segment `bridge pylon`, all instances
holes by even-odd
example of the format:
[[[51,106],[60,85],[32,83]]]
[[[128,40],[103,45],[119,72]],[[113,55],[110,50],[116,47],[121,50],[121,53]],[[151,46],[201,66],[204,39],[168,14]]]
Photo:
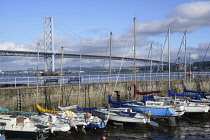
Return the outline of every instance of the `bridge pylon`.
[[[44,59],[45,61],[45,71],[52,70],[50,71],[55,71],[54,62],[54,54],[55,56],[54,47],[54,32],[53,23],[54,25],[53,21],[53,17],[49,17],[49,18],[44,17],[44,52],[50,52],[52,53],[51,57],[46,56]]]

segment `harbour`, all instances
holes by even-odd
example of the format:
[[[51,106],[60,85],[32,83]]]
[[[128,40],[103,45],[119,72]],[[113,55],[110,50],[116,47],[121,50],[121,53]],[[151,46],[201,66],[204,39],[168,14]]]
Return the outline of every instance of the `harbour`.
[[[40,104],[51,109],[57,109],[59,101],[59,99],[61,104],[65,104],[68,96],[72,90],[71,96],[69,102],[73,105],[79,102],[81,107],[89,107],[94,106],[107,105],[108,97],[107,93],[109,88],[109,78],[108,73],[85,73],[81,75],[81,82],[77,81],[73,81],[68,84],[68,79],[78,77],[78,74],[68,75],[62,79],[62,84],[60,84],[60,76],[45,76],[39,77],[41,81],[37,86],[37,77],[31,74],[27,75],[4,75],[0,75],[2,80],[1,85],[11,85],[8,87],[0,87],[1,95],[1,101],[5,103],[0,106],[10,109],[15,110],[22,110],[29,109],[26,111],[35,111],[35,104],[37,93],[38,95]],[[167,81],[168,73],[154,73],[151,78],[150,73],[139,73],[139,76],[137,73],[137,83],[139,90],[144,91],[148,91],[151,87],[155,90],[160,90],[162,91],[159,95],[165,96],[167,91],[168,82]],[[118,80],[117,87],[114,81],[110,86],[113,91],[119,91],[120,96],[122,99],[120,100],[126,100],[130,97],[131,100],[133,97],[133,87],[132,89],[134,75],[131,73],[126,73],[121,75],[115,74],[112,75],[112,81]],[[209,72],[196,72],[193,79],[193,77],[188,78],[187,83],[187,87],[194,90],[209,91]],[[184,73],[173,72],[171,76],[172,80],[172,87],[174,91],[179,93],[183,93],[184,81]],[[56,83],[55,82],[44,84],[46,79],[58,79]],[[117,99],[117,94],[116,92],[113,99]],[[48,102],[52,102],[54,104],[48,106]],[[22,103],[21,107],[16,106]],[[21,79],[19,83],[17,79]],[[152,78],[152,81],[149,79]],[[12,105],[11,102],[11,98],[12,100]]]
[[[190,117],[187,115],[180,118],[178,126],[174,127],[168,126],[167,122],[163,120],[164,121],[159,121],[159,126],[157,127],[152,126],[148,125],[133,126],[129,126],[113,125],[109,124],[105,127],[107,128],[99,129],[86,129],[85,134],[82,130],[78,131],[73,130],[68,132],[61,132],[53,134],[45,140],[67,140],[65,139],[74,140],[102,140],[103,137],[106,137],[106,140],[141,140],[139,139],[146,140],[164,140],[168,139],[179,140],[206,140],[210,139],[210,115],[208,114],[203,114],[201,115],[195,115]],[[21,140],[19,139],[7,139],[10,140]]]
[[[209,131],[210,125],[210,116],[208,112],[206,113],[186,113],[182,116],[176,118],[176,125],[172,127],[167,118],[159,119],[151,119],[159,125],[157,126],[150,125],[148,124],[132,125],[128,125],[124,126],[120,124],[112,124],[108,123],[105,128],[95,129],[91,129],[85,128],[85,131],[80,129],[78,130],[71,129],[71,131],[63,132],[55,132],[48,137],[47,140],[63,139],[82,140],[91,140],[93,139],[100,140],[104,137],[108,140],[125,140],[129,139],[133,140],[138,139],[150,139],[154,140],[163,139],[210,139]],[[46,109],[58,110],[59,100],[61,105],[66,104],[67,98],[73,83],[66,84],[62,84],[62,89],[66,89],[60,92],[60,83],[55,84],[51,83],[52,84],[38,85],[39,95],[39,99],[37,102],[36,99],[37,85],[27,85],[22,86],[10,87],[1,88],[1,93],[6,93],[5,95],[1,94],[2,98],[1,107],[7,108],[11,110],[32,111],[37,112],[35,105],[37,103],[44,107],[48,108]],[[75,83],[73,91],[68,102],[68,105],[78,105],[78,102],[81,107],[92,107],[96,106],[99,107],[108,106],[108,100],[105,94],[108,90],[109,86],[108,82],[104,82],[98,83],[99,81],[95,83]],[[120,100],[123,101],[133,98],[133,94],[134,90],[132,86],[132,81],[128,80],[120,81],[116,90],[117,92],[113,95],[113,99],[117,101],[118,97],[118,94],[120,94]],[[200,90],[209,91],[209,81],[208,72],[204,72],[203,76],[196,76],[196,78],[187,79],[188,83],[187,85],[189,89],[193,89],[188,84],[192,85],[200,85]],[[166,95],[167,83],[167,79],[158,79],[153,77],[152,83],[154,90],[162,90],[164,93],[157,93],[154,95],[168,96]],[[175,73],[175,78],[171,80],[173,90],[179,93],[183,93],[183,78],[178,78],[178,73]],[[150,89],[150,82],[149,78],[144,78],[148,80],[141,81],[137,81],[137,85],[139,90],[145,90]],[[46,89],[50,89],[48,88],[52,89],[48,91],[48,96],[46,93]],[[94,74],[93,73],[93,77],[99,77]],[[159,103],[156,103],[155,106],[159,106]],[[129,77],[134,77],[128,73]],[[115,86],[113,82],[110,86]],[[98,87],[101,92],[97,92]],[[199,90],[194,87],[193,90]],[[142,98],[142,96],[139,96],[138,99]],[[78,76],[77,74],[70,76]],[[127,87],[131,86],[131,90]],[[79,85],[81,88],[79,91]],[[115,87],[111,87],[112,90]],[[128,95],[132,94],[132,96]],[[12,140],[14,139],[8,138]]]
[[[1,61],[0,66],[0,140],[134,140],[210,140],[210,60],[209,50],[210,46],[208,37],[209,29],[210,1],[195,1],[191,0],[187,2],[179,1],[168,2],[167,0],[157,1],[98,1],[38,1],[30,2],[23,0],[13,5],[6,1],[2,1],[0,7],[1,27],[0,31],[1,35],[0,50]]]
[[[175,127],[169,127],[166,121],[159,122],[160,125],[158,127],[148,126],[150,125],[132,126],[121,126],[107,125],[107,127],[103,129],[93,130],[86,130],[86,134],[81,132],[76,132],[74,131],[70,133],[62,133],[58,134],[53,137],[49,137],[48,140],[64,139],[77,140],[102,140],[102,137],[105,136],[107,140],[141,140],[139,139],[146,140],[164,140],[168,139],[177,140],[206,140],[210,139],[210,115],[209,114],[205,114],[201,115],[197,115],[189,117],[188,115],[184,116],[180,118],[179,125]]]

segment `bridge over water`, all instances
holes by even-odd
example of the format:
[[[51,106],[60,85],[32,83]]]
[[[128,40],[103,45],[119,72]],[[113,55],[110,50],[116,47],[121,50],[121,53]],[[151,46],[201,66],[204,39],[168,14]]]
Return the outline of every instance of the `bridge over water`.
[[[0,56],[12,56],[29,57],[43,57],[45,58],[52,57],[52,55],[57,58],[61,58],[62,56],[63,55],[63,58],[81,58],[79,57],[86,59],[110,59],[110,56],[93,55],[81,54],[64,53],[62,54],[62,53],[43,52],[39,52],[25,51],[18,51],[4,50],[0,50]],[[126,57],[111,56],[111,59],[114,60],[119,60],[130,61],[134,61],[134,58]],[[151,60],[147,59],[144,59],[136,58],[135,61],[140,62],[150,62]],[[154,63],[168,64],[168,62],[165,62],[156,60],[152,60],[152,61]]]

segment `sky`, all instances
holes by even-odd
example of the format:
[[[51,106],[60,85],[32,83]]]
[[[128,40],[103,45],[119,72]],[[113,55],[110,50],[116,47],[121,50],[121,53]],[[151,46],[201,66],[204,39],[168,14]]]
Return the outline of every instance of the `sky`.
[[[37,43],[40,43],[40,51],[44,51],[44,17],[48,18],[53,16],[54,40],[55,52],[61,53],[61,47],[64,47],[64,53],[88,54],[93,55],[109,55],[110,32],[112,32],[112,56],[134,57],[133,47],[134,41],[134,23],[133,19],[136,18],[136,58],[150,59],[168,61],[168,47],[167,34],[169,26],[171,30],[170,39],[170,46],[171,62],[177,62],[177,58],[180,57],[180,63],[183,63],[186,55],[187,62],[206,61],[210,60],[210,53],[208,49],[210,41],[210,1],[205,0],[201,1],[195,0],[131,0],[93,0],[89,1],[85,0],[12,0],[1,0],[0,9],[0,50],[33,51],[37,51]],[[0,61],[0,70],[4,71],[21,70],[26,70],[30,68],[36,70],[37,66],[37,58],[1,56]],[[93,67],[98,66],[107,68],[109,64],[108,60],[78,59],[68,58],[64,58],[62,62],[63,67],[78,67],[82,64],[82,67]],[[116,68],[133,66],[133,62],[127,61],[112,61],[112,67]],[[60,69],[61,58],[55,58],[55,68]],[[40,57],[38,65],[40,69],[44,69],[44,59]],[[144,66],[150,64],[138,62],[136,66]],[[185,30],[186,32],[186,45],[184,45],[183,40]]]

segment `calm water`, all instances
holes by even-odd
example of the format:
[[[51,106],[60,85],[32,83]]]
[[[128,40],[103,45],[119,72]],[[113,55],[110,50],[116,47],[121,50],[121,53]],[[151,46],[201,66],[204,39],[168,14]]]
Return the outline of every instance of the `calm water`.
[[[107,128],[102,129],[90,130],[86,130],[86,134],[84,134],[81,130],[79,131],[71,131],[67,133],[66,132],[62,133],[58,133],[54,136],[47,138],[47,140],[101,140],[102,136],[106,136],[107,140],[140,140],[144,139],[155,140],[206,140],[210,139],[210,115],[208,114],[203,115],[199,114],[201,115],[182,116],[179,120],[179,122],[178,126],[168,126],[168,125],[167,121],[163,120],[158,120],[159,126],[157,127],[149,125],[129,126],[115,126],[110,124],[105,127]]]
[[[63,76],[61,80],[59,79],[62,77],[58,76],[42,76],[36,77],[35,74],[0,74],[0,84],[12,84],[16,85],[20,84],[29,85],[35,85],[38,83],[39,85],[43,85],[45,83],[46,79],[55,79],[59,80],[55,83],[52,84],[59,84],[59,83],[62,79],[62,83],[64,84],[68,83],[70,78],[76,78],[81,77],[81,83],[101,83],[110,81],[108,75],[110,74],[107,72],[102,72],[100,73],[81,73],[80,76],[77,72],[77,74],[67,74]],[[167,72],[157,73],[156,72],[149,74],[151,73],[145,72],[147,73],[142,72],[138,72],[136,75],[136,80],[142,81],[151,79],[155,80],[168,79],[168,74]],[[134,77],[133,72],[123,72],[119,74],[117,73],[112,73],[111,77],[111,81],[133,81],[134,79]],[[210,72],[194,72],[194,75],[190,78],[202,77],[209,77],[210,73]],[[171,72],[171,79],[178,78],[184,78],[184,72]]]

